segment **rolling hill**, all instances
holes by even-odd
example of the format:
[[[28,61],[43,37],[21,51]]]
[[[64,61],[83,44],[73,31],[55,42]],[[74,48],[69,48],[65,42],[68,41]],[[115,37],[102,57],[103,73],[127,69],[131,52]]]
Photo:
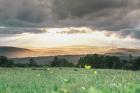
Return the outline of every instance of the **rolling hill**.
[[[132,54],[134,56],[139,56],[140,54],[140,49],[135,49],[121,48],[114,48],[112,49],[111,49],[105,52],[105,54],[110,55],[119,56],[123,55],[127,55]]]
[[[59,56],[64,55],[82,55],[89,54],[100,53],[104,52],[107,48],[100,47],[84,46],[69,46],[56,48],[52,48],[36,49],[28,49],[22,48],[12,47],[2,46],[4,47],[0,47],[0,56],[6,56],[12,58],[16,58],[31,57],[46,56],[54,56],[61,55]]]
[[[29,49],[21,48],[13,47],[4,46],[0,47],[0,56],[14,57],[25,57],[30,56],[30,55],[35,53],[35,52]]]
[[[116,56],[123,56],[131,54],[135,56],[139,56],[140,55],[140,51],[139,49],[135,49],[121,48],[114,48],[114,49],[106,47],[101,47],[85,46],[70,46],[64,47],[54,48],[38,49],[30,49],[22,48],[12,47],[2,46],[4,47],[0,47],[0,56],[6,56],[10,58],[18,58],[31,57],[46,56],[57,56],[72,55],[79,55],[94,54],[96,53],[99,54],[111,55]]]
[[[85,56],[87,54],[95,54],[95,53],[99,54],[103,54],[113,56],[117,56],[124,59],[128,59],[129,58],[129,54],[131,54],[136,57],[140,55],[140,50],[138,49],[134,49],[120,48],[116,48],[112,49],[112,48],[99,47],[83,46],[71,46],[67,47],[55,48],[39,49],[33,49],[35,50],[23,48],[11,47],[0,47],[0,56],[6,56],[13,59],[15,61],[13,62],[20,63],[24,63],[29,62],[30,57],[31,58],[35,59],[35,60],[38,64],[42,65],[46,64],[50,62],[54,59],[54,56],[58,56],[59,58],[63,58],[68,60],[68,61],[73,63],[77,63],[80,58],[81,57]]]

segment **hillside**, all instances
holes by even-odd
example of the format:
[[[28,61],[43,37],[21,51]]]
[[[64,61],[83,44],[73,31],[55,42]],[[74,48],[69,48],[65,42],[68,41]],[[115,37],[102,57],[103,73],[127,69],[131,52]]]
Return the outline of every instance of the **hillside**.
[[[16,58],[31,57],[47,56],[58,56],[73,55],[79,55],[94,54],[96,53],[99,54],[111,55],[116,56],[126,56],[130,54],[135,55],[133,56],[138,56],[140,55],[140,51],[139,49],[135,49],[121,48],[114,48],[114,49],[107,47],[102,47],[86,46],[68,46],[64,47],[52,48],[36,49],[28,49],[24,48],[12,47],[8,47],[2,46],[4,47],[0,47],[0,56],[6,56],[12,58]]]
[[[51,48],[35,49],[27,49],[23,48],[11,47],[7,47],[3,46],[5,47],[0,47],[0,56],[6,56],[12,58],[16,58],[31,57],[46,56],[51,56],[66,55],[80,55],[91,54],[98,53],[102,53],[106,50],[108,49],[104,47],[100,47],[86,46],[67,46],[65,47]]]
[[[125,55],[123,56],[131,54],[134,56],[139,56],[140,54],[140,49],[135,49],[121,48],[113,48],[115,49],[111,49],[105,52],[106,55],[111,55],[118,56],[122,56]]]
[[[31,51],[31,50],[23,48],[11,47],[6,46],[2,46],[1,48],[0,46],[0,52],[5,53],[10,52],[8,53],[13,52],[18,52],[25,51],[23,52]]]
[[[21,48],[13,47],[3,46],[1,47],[0,48],[0,56],[14,57],[26,57],[31,55],[35,52],[29,49]]]

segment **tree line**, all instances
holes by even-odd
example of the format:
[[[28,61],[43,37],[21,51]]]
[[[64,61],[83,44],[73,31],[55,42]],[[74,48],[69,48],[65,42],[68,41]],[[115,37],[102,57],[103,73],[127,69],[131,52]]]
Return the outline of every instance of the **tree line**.
[[[29,59],[29,62],[27,63],[16,63],[12,60],[10,60],[6,57],[4,56],[0,56],[0,67],[34,67],[32,66],[36,67],[39,66],[35,61],[33,58]]]
[[[93,68],[109,69],[118,69],[133,70],[140,70],[140,57],[137,58],[133,58],[132,54],[131,56],[130,54],[127,60],[125,59],[120,59],[119,57],[115,56],[101,55],[95,54],[93,55],[87,55],[84,57],[80,58],[79,63],[78,61],[77,67],[84,67],[85,65],[89,65]]]
[[[116,69],[133,70],[140,70],[140,57],[136,58],[135,58],[131,55],[129,55],[128,59],[120,59],[120,58],[116,56],[112,56],[104,55],[92,54],[94,55],[87,55],[83,57],[81,57],[77,63],[78,64],[75,64],[71,62],[70,62],[66,59],[62,58],[54,57],[54,60],[50,62],[47,66],[52,67],[85,67],[85,65],[89,65],[93,68],[108,69]],[[0,67],[40,67],[42,66],[38,65],[36,61],[32,58],[31,57],[27,63],[14,63],[14,61],[13,60],[9,60],[9,59],[3,56],[0,56]]]

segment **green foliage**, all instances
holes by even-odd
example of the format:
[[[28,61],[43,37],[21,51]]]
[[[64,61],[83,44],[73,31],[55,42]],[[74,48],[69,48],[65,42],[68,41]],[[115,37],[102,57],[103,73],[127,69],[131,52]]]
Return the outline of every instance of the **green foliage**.
[[[34,59],[32,58],[30,58],[29,61],[29,66],[32,67],[38,66]]]
[[[14,62],[12,60],[8,60],[6,57],[2,56],[0,56],[0,67],[13,67],[14,66]]]
[[[129,55],[129,60],[123,60],[118,57],[114,56],[99,55],[95,54],[93,55],[86,55],[85,57],[81,57],[77,65],[79,67],[84,67],[85,65],[89,65],[93,67],[91,68],[98,68],[113,69],[118,69],[133,70],[140,70],[140,57],[135,59],[134,60],[132,55]]]
[[[102,92],[98,90],[93,87],[90,87],[87,93],[102,93]]]
[[[0,56],[0,67],[38,67],[38,66],[34,59],[30,58],[32,59],[29,59],[29,63],[14,63],[14,61],[13,60],[9,60],[8,58],[4,56]]]
[[[140,78],[140,72],[138,71],[133,72],[135,71],[109,70],[100,70],[102,69],[95,70],[99,73],[98,74],[94,74],[95,68],[94,70],[92,69],[89,70],[77,68],[78,70],[79,71],[74,71],[73,68],[62,68],[60,71],[59,68],[50,68],[50,70],[38,70],[40,69],[33,70],[30,68],[0,68],[0,93],[140,93],[140,81],[139,76]]]
[[[140,70],[140,57],[136,59],[135,60],[133,64],[133,69],[136,70]]]
[[[131,56],[130,54],[128,60],[123,59],[123,60],[118,57],[114,56],[110,56],[102,55],[95,54],[93,55],[87,55],[83,57],[82,56],[76,65],[75,65],[67,60],[67,59],[55,57],[53,58],[55,59],[46,66],[50,67],[48,66],[55,67],[75,67],[73,66],[78,67],[85,67],[85,65],[90,66],[93,68],[97,68],[110,69],[116,69],[133,70],[140,70],[140,57],[136,58],[133,58],[132,54]],[[29,62],[25,63],[15,63],[11,60],[10,60],[7,58],[3,56],[0,56],[0,67],[40,67],[34,59],[32,58],[29,59]]]
[[[54,57],[54,59],[51,63],[51,66],[54,67],[72,67],[75,66],[71,63],[67,61],[69,60],[64,59],[61,59],[57,57]]]

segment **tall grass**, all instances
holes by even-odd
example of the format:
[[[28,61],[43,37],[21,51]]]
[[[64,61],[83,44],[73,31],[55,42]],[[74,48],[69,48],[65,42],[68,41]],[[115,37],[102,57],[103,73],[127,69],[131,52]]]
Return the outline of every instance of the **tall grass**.
[[[140,73],[139,71],[135,72],[131,71],[113,70],[104,70],[100,69],[96,70],[96,74],[94,69],[86,69],[66,68],[49,68],[51,69],[43,68],[32,69],[30,68],[0,68],[0,93],[140,93]]]

